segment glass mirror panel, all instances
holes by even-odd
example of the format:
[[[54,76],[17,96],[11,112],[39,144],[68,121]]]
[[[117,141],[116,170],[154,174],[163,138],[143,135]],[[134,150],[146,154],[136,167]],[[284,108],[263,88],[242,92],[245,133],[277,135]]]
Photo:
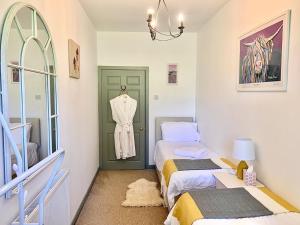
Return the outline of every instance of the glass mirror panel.
[[[49,71],[50,73],[54,73],[56,72],[55,69],[55,64],[54,55],[52,43],[51,43],[48,48],[46,54],[49,66]]]
[[[57,111],[56,106],[57,108],[56,101],[56,77],[54,76],[50,76],[50,103],[51,111],[51,115],[56,115],[57,113]]]
[[[21,99],[20,101],[21,96],[20,91],[21,93],[21,82],[20,84],[21,76],[21,72],[19,69],[7,67],[7,76],[8,74],[7,81],[7,104],[8,108],[7,112],[8,118],[16,117],[20,117],[21,115]]]
[[[23,131],[24,133],[23,127],[21,123],[21,102],[20,98],[21,94],[20,70],[15,68],[9,68],[8,66],[7,71],[8,76],[7,79],[7,104],[8,106],[7,115],[9,122],[9,127],[11,131],[14,140],[22,157],[24,157],[23,150],[24,149],[23,142]],[[9,142],[5,138],[5,143],[7,148],[10,150],[6,152],[7,154],[7,160],[8,168],[11,168],[6,170],[6,176],[12,178],[16,177],[16,175],[12,168],[12,165],[17,163],[15,154],[14,153],[12,147]]]
[[[21,32],[23,35],[25,39],[33,35],[33,11],[31,8],[25,7],[21,9],[20,9],[17,14],[15,18],[16,22],[20,25]]]
[[[52,143],[52,153],[53,153],[58,149],[57,142],[57,118],[55,117],[56,118],[52,118],[51,121],[51,127]]]
[[[30,135],[27,139],[27,154],[28,166],[29,168],[34,165],[39,161],[47,157],[48,155],[48,114],[47,107],[46,84],[46,76],[30,72],[25,72],[25,102],[26,122],[31,125]]]
[[[8,62],[6,63],[19,65],[19,62],[21,54],[22,47],[24,42],[16,25],[15,21],[13,21],[11,30],[10,31],[7,49],[6,56],[6,61]]]
[[[28,44],[25,52],[24,59],[24,66],[27,68],[43,71],[45,71],[45,66],[46,66],[44,58],[43,53],[40,47],[35,40],[32,39]]]
[[[38,38],[41,42],[43,46],[44,47],[45,47],[49,39],[49,35],[44,23],[43,23],[41,18],[38,14],[37,17],[37,32]]]

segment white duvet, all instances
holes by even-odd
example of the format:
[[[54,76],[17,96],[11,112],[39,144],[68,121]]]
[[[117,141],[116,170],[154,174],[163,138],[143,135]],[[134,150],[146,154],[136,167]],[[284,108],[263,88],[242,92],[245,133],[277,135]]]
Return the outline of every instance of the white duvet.
[[[198,142],[171,142],[160,140],[162,141],[157,142],[155,152],[154,158],[156,166],[162,177],[161,184],[161,191],[165,200],[166,205],[171,209],[175,201],[175,197],[187,190],[205,188],[210,187],[214,187],[216,183],[212,172],[223,172],[232,172],[226,169],[214,170],[200,170],[178,171],[173,173],[170,179],[168,188],[166,185],[162,173],[163,166],[165,161],[171,159],[190,159],[192,158],[178,156],[174,154],[174,149],[183,148],[190,148],[190,147],[202,149],[206,149],[206,154],[203,154],[203,159],[208,158],[217,158],[218,156],[216,153],[208,149],[202,144]]]

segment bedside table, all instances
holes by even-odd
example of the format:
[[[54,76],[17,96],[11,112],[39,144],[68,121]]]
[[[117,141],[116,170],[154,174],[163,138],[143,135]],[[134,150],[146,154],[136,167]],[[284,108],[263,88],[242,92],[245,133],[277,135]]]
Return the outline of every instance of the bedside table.
[[[213,173],[213,174],[216,179],[216,187],[217,189],[226,188],[232,188],[245,187],[246,185],[243,180],[238,179],[235,174],[233,174],[222,172],[215,172],[217,173]],[[257,181],[256,181],[256,187],[263,187],[265,186],[261,183]]]

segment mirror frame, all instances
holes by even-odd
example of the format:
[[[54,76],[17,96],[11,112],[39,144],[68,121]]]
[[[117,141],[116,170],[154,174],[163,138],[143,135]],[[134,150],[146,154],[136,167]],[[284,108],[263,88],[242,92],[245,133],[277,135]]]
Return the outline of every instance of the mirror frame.
[[[1,35],[1,41],[0,45],[1,51],[0,55],[1,63],[1,72],[0,109],[4,116],[7,122],[9,122],[8,107],[8,101],[7,80],[9,75],[8,68],[16,69],[19,70],[20,82],[20,105],[21,113],[20,111],[21,125],[23,130],[22,139],[23,144],[22,153],[22,165],[18,165],[24,173],[28,168],[27,161],[27,142],[25,128],[26,130],[25,95],[26,92],[25,87],[25,71],[44,76],[46,81],[46,88],[47,122],[47,129],[48,149],[48,156],[54,152],[52,147],[52,119],[55,119],[55,136],[56,142],[55,151],[59,149],[60,145],[60,138],[57,91],[57,85],[56,62],[55,51],[52,37],[47,24],[41,14],[36,8],[29,4],[19,2],[12,5],[9,9],[4,20]],[[7,52],[11,30],[14,21],[16,22],[17,28],[23,41],[21,53],[18,59],[18,66],[7,62]],[[25,60],[26,48],[30,41],[35,41],[38,45],[43,55],[43,59],[45,67],[43,71],[25,67],[24,62]],[[22,28],[18,22],[17,16],[17,12],[26,7],[32,10],[32,35],[26,38],[22,33]],[[4,184],[9,182],[12,178],[11,170],[12,168],[9,144],[6,136],[2,129],[2,140],[4,164]],[[39,40],[37,22],[39,17],[43,24],[49,37],[45,45]],[[48,54],[49,47],[52,48],[53,65],[49,65]],[[54,95],[54,114],[51,113],[51,94]],[[53,93],[51,93],[51,77],[54,77],[54,89]],[[53,66],[53,71],[50,71],[50,66]],[[10,193],[5,197],[10,197],[11,193]]]

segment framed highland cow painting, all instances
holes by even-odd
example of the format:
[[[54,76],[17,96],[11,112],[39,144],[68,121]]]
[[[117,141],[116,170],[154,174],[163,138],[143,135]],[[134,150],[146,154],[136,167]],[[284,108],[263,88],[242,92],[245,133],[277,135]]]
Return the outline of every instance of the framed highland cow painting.
[[[287,88],[288,56],[289,36],[290,11],[287,11],[274,19],[251,31],[239,38],[239,74],[237,87],[238,91],[285,91]]]

